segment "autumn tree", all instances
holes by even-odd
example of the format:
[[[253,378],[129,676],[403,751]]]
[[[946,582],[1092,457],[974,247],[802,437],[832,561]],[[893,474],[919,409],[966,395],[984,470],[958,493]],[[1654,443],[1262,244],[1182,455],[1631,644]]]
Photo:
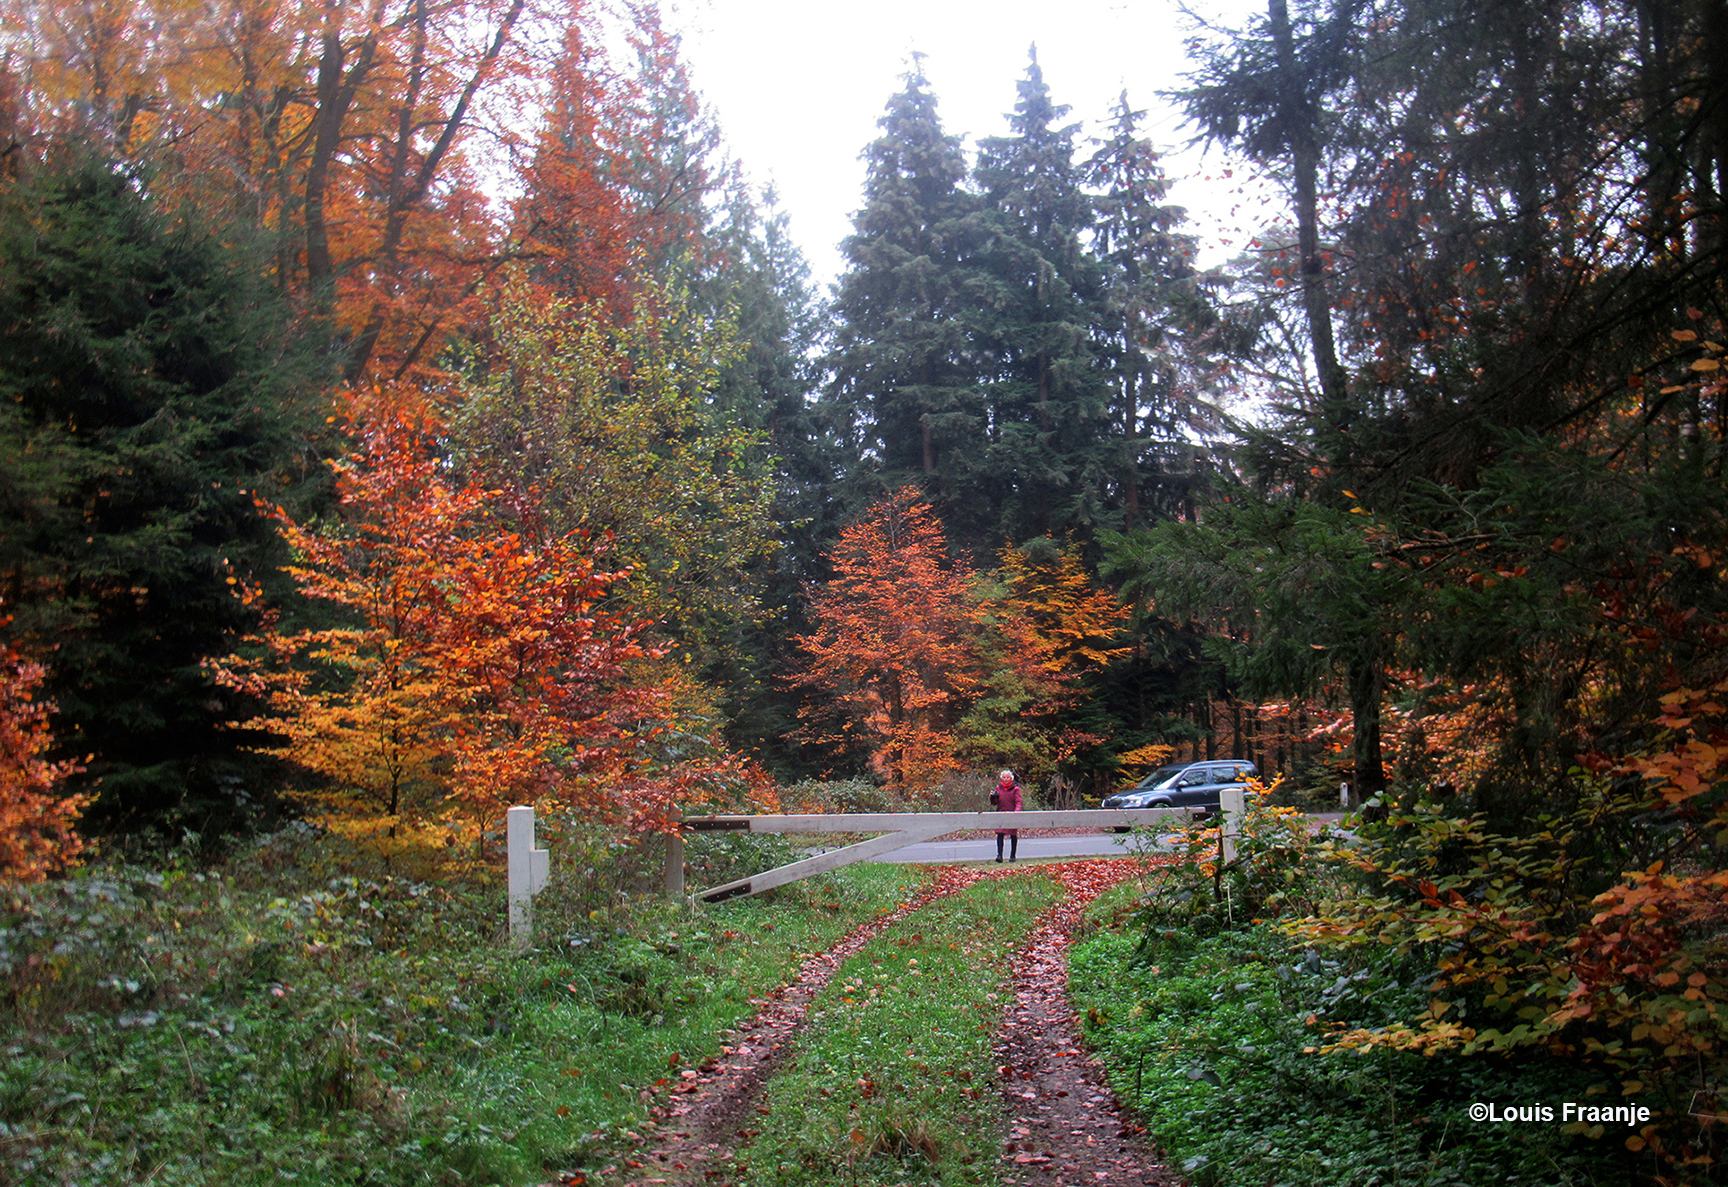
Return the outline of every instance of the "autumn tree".
[[[565,20],[559,53],[544,70],[547,93],[532,156],[520,174],[524,192],[515,205],[513,231],[534,281],[556,298],[587,306],[586,316],[628,320],[640,287],[672,283],[675,273],[700,274],[715,264],[707,242],[713,200],[721,183],[718,132],[691,83],[676,36],[665,28],[656,3],[626,5],[622,31],[594,7],[574,4]],[[623,41],[632,60],[620,61],[605,46]]]
[[[457,388],[449,429],[454,461],[467,473],[533,491],[551,530],[607,537],[619,568],[629,567],[632,603],[701,672],[731,628],[756,613],[757,589],[751,566],[774,549],[770,514],[774,494],[761,438],[713,401],[720,374],[736,351],[732,327],[699,318],[680,289],[644,289],[630,321],[616,326],[601,310],[535,302],[527,288],[512,289],[502,297],[491,328],[498,358]]]
[[[18,79],[23,122],[38,140],[87,145],[128,164],[161,166],[177,200],[260,227],[275,241],[273,278],[310,312],[330,317],[348,378],[404,374],[430,362],[452,330],[474,320],[477,287],[500,256],[501,246],[466,150],[484,111],[529,66],[519,51],[527,0],[276,5],[229,0],[212,6],[6,4],[1,29]]]
[[[289,760],[320,778],[311,802],[330,820],[359,834],[411,838],[426,826],[494,823],[506,804],[552,799],[612,822],[665,811],[638,780],[663,723],[663,692],[630,684],[625,666],[649,653],[641,641],[646,626],[613,601],[627,570],[601,567],[607,549],[601,533],[551,530],[522,492],[454,479],[430,448],[437,420],[405,413],[402,393],[374,393],[356,408],[357,453],[336,468],[343,522],[328,528],[296,523],[279,508],[273,512],[296,556],[290,570],[304,595],[339,607],[348,625],[267,631],[216,670],[223,684],[261,699],[269,708],[248,727],[279,739]]]
[[[1019,547],[1004,548],[997,571],[979,576],[974,593],[979,606],[985,675],[979,695],[957,728],[957,753],[975,766],[1008,765],[1026,777],[1039,778],[1059,770],[1074,774],[1083,753],[1093,750],[1105,739],[1086,728],[1086,678],[1099,674],[1127,652],[1120,637],[1129,612],[1111,591],[1099,587],[1087,570],[1077,541],[1061,545],[1042,537]]]
[[[970,566],[949,557],[940,522],[914,488],[904,487],[880,499],[860,521],[843,530],[832,560],[834,578],[808,592],[814,631],[795,640],[805,655],[791,678],[792,685],[821,691],[826,697],[809,707],[802,732],[807,741],[829,749],[865,749],[873,766],[895,786],[922,787],[955,763],[952,728],[969,706],[984,676]]]
[[[75,859],[84,846],[73,827],[88,797],[64,792],[63,782],[81,769],[71,760],[52,762],[44,756],[52,745],[49,723],[51,704],[37,698],[45,669],[24,658],[12,642],[0,642],[0,881],[33,881]],[[0,619],[0,629],[10,623]]]

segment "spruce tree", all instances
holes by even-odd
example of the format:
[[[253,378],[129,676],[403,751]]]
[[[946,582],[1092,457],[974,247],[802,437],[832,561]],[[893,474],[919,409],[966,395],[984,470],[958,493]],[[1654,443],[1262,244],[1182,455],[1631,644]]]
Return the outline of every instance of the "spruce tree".
[[[804,617],[803,583],[826,577],[826,555],[840,535],[836,487],[847,462],[814,397],[819,387],[818,353],[824,321],[807,262],[790,235],[789,219],[771,188],[757,197],[735,185],[709,237],[714,248],[712,267],[698,289],[713,312],[736,321],[738,355],[721,371],[713,399],[740,423],[761,434],[766,454],[757,461],[772,474],[778,549],[752,566],[761,611],[754,620],[738,622],[728,646],[718,651],[708,678],[726,691],[730,739],[788,774],[798,771],[798,750],[788,739],[796,725],[794,700],[771,675],[787,658],[791,638],[810,629]]]
[[[1006,136],[982,140],[974,179],[987,209],[987,236],[976,258],[982,277],[972,307],[988,382],[987,417],[950,506],[950,528],[977,549],[1073,532],[1085,534],[1113,519],[1108,492],[1113,477],[1106,387],[1092,345],[1103,292],[1103,272],[1087,243],[1094,212],[1074,150],[1078,125],[1061,123],[1070,109],[1053,103],[1033,49]]]
[[[839,283],[834,305],[835,335],[829,403],[861,464],[848,500],[856,508],[870,502],[877,490],[915,478],[945,512],[957,496],[955,469],[969,467],[982,426],[969,316],[977,297],[966,260],[977,231],[974,200],[963,187],[967,167],[959,138],[944,133],[920,60],[915,58],[902,91],[890,99],[879,125],[884,133],[865,150],[867,166],[862,207],[854,217],[854,233],[841,244],[848,268]]]
[[[1144,111],[1134,111],[1124,90],[1112,110],[1111,130],[1085,165],[1096,196],[1093,247],[1105,272],[1093,346],[1107,374],[1110,394],[1110,432],[1116,444],[1115,502],[1125,528],[1188,508],[1214,462],[1205,444],[1221,432],[1221,412],[1215,400],[1222,360],[1233,345],[1211,295],[1209,279],[1196,268],[1197,237],[1184,231],[1185,210],[1165,202],[1170,185],[1153,145],[1137,133]]]
[[[282,296],[264,284],[254,255],[152,201],[146,179],[90,160],[38,168],[0,190],[0,584],[12,635],[46,665],[61,758],[93,757],[75,789],[98,793],[84,823],[100,831],[146,829],[218,831],[234,826],[250,763],[244,736],[226,728],[245,708],[213,684],[200,664],[225,654],[253,618],[234,586],[282,562],[275,532],[254,507],[254,497],[281,499],[281,479],[297,474],[296,454],[318,468],[308,446],[317,381],[330,375],[294,335]]]

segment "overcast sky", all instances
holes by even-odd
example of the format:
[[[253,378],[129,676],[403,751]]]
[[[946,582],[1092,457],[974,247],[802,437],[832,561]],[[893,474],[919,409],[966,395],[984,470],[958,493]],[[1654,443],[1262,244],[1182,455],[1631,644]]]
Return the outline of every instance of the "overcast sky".
[[[1111,106],[1125,87],[1134,106],[1148,111],[1142,131],[1166,157],[1166,171],[1178,183],[1172,200],[1190,208],[1208,262],[1234,253],[1225,238],[1240,244],[1238,226],[1272,198],[1261,189],[1240,190],[1244,172],[1214,150],[1206,156],[1178,151],[1191,133],[1156,92],[1181,87],[1187,26],[1174,0],[1072,0],[1031,4],[1020,0],[882,0],[865,4],[813,3],[809,0],[672,0],[664,16],[680,32],[693,80],[718,117],[727,145],[757,183],[774,183],[817,280],[825,287],[841,269],[838,247],[860,202],[863,173],[860,153],[879,133],[876,123],[889,97],[901,89],[910,54],[921,51],[946,131],[964,136],[969,148],[981,137],[1004,134],[1033,42],[1054,101],[1068,105],[1088,135],[1101,134]],[[1195,0],[1191,8],[1235,26],[1260,0]]]

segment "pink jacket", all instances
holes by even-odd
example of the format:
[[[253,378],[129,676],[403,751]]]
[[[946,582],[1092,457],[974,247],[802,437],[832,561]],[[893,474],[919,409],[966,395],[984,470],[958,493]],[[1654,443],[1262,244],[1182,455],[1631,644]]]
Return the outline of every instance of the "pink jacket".
[[[1022,807],[1022,789],[1016,781],[1005,786],[999,782],[993,786],[992,790],[998,794],[999,800],[996,810],[1006,812],[1019,812]],[[998,829],[999,835],[1015,830]]]

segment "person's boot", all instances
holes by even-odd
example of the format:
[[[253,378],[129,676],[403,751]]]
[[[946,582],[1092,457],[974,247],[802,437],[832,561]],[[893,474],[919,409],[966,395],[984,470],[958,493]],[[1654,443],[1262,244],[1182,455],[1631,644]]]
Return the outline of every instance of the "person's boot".
[[[1013,862],[1017,860],[1017,850],[1018,840],[1017,836],[1010,836],[1010,852],[1009,861]]]
[[[1003,842],[1004,838],[999,834],[997,837],[997,854],[995,860],[997,864],[1003,862]]]

